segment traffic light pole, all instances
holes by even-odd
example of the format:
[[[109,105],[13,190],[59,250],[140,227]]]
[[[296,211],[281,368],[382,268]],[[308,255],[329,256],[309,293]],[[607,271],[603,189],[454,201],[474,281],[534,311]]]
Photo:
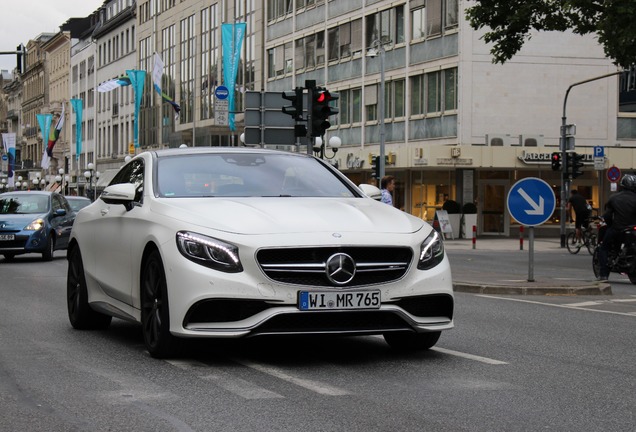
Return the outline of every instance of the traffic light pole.
[[[595,77],[575,83],[569,86],[565,94],[563,105],[562,123],[561,130],[561,146],[560,150],[562,154],[562,172],[561,191],[560,214],[560,244],[562,248],[566,247],[565,219],[566,217],[566,203],[569,192],[570,182],[569,176],[567,174],[568,170],[567,166],[566,141],[566,124],[567,120],[566,113],[566,109],[567,99],[570,91],[573,87],[597,80],[621,74],[624,71],[615,72]]]

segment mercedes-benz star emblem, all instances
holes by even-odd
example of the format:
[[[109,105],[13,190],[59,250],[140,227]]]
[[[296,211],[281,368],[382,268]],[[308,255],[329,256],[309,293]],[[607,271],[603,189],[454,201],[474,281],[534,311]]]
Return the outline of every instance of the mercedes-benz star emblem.
[[[356,266],[352,257],[344,253],[337,253],[328,258],[326,266],[326,275],[330,282],[336,285],[344,285],[350,282],[354,278],[356,271]]]

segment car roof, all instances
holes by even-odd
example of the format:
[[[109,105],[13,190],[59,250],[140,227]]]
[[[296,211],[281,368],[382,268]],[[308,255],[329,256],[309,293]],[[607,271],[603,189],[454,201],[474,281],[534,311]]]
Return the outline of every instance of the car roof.
[[[58,193],[47,191],[9,191],[11,192],[6,192],[1,195],[22,195],[26,194],[35,195],[43,195],[50,196]]]
[[[174,148],[150,151],[157,157],[169,157],[177,155],[190,154],[225,154],[230,153],[243,154],[277,154],[310,157],[312,156],[303,153],[299,153],[255,147],[224,147],[217,146],[213,147],[198,147]]]
[[[90,201],[90,199],[86,197],[78,196],[66,196],[64,197],[68,200],[77,200],[86,201]]]

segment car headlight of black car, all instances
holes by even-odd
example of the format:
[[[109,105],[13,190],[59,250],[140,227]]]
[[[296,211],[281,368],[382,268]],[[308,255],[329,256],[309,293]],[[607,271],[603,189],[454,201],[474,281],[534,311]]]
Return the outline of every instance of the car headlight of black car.
[[[198,264],[217,270],[229,273],[237,273],[243,270],[239,257],[238,247],[232,244],[211,237],[191,232],[181,231],[176,234],[177,247],[182,255],[188,259]]]
[[[442,239],[440,235],[437,231],[432,231],[426,239],[421,244],[418,264],[417,268],[421,270],[427,270],[434,267],[442,261],[444,256],[444,248]]]

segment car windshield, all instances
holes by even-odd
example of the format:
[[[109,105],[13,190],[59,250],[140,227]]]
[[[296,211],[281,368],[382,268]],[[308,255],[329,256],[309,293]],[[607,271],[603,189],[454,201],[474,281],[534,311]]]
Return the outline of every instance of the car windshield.
[[[35,214],[48,212],[49,208],[49,201],[48,196],[40,195],[25,194],[23,195],[12,195],[0,196],[0,214]]]
[[[164,157],[159,159],[157,171],[157,188],[159,196],[166,197],[255,197],[355,197],[355,193],[345,182],[318,161],[312,158],[292,154],[240,153],[229,153],[225,154],[202,154]]]
[[[77,212],[92,203],[89,199],[75,198],[67,197],[67,200],[70,206],[74,212]]]

